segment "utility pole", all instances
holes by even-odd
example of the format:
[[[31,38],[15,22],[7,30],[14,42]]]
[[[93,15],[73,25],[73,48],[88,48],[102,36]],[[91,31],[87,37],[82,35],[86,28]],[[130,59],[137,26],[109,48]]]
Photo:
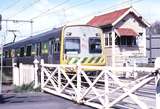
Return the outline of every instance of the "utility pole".
[[[6,39],[8,31],[8,22],[19,23],[30,23],[31,27],[30,25],[31,29],[31,32],[30,30],[31,37],[33,33],[33,20],[19,20],[7,19],[3,19],[0,21],[5,22],[6,22],[6,33],[5,42],[6,40]]]
[[[7,30],[8,32],[12,32],[14,36],[13,43],[14,43],[17,35],[14,33],[19,31],[18,30]]]
[[[17,30],[8,30],[8,22],[19,23],[26,23],[24,22],[32,24],[31,25],[31,37],[33,33],[33,20],[14,20],[6,19],[2,19],[2,17],[0,14],[0,22],[5,22],[6,24],[6,28],[4,38],[0,45],[0,58],[1,56],[0,65],[1,63],[0,70],[0,97],[2,94],[2,80],[3,66],[3,44],[5,44],[6,40],[7,35],[8,37],[8,32],[12,32],[14,34],[14,38],[13,43],[15,40],[16,36],[15,32],[17,32]],[[0,23],[0,30],[2,28]]]

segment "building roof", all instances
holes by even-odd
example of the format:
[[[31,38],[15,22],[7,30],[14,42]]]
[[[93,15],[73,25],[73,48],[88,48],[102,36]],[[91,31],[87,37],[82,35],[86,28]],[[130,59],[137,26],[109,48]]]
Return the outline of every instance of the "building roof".
[[[102,15],[96,16],[87,23],[89,25],[100,27],[101,26],[109,25],[113,25],[115,24],[128,14],[130,13],[135,14],[133,15],[137,17],[137,18],[141,17],[140,18],[140,21],[139,19],[137,20],[139,21],[146,26],[150,26],[149,25],[142,17],[142,16],[137,13],[132,7],[127,7],[129,8],[126,8],[118,10],[108,13]]]
[[[87,23],[88,24],[94,26],[99,26],[111,24],[114,22],[127,11],[131,8],[126,8],[124,9],[123,9],[112,12],[98,16],[96,16]]]
[[[138,35],[133,29],[127,28],[119,28],[115,30],[117,31],[115,32],[119,35],[117,36],[138,36]]]

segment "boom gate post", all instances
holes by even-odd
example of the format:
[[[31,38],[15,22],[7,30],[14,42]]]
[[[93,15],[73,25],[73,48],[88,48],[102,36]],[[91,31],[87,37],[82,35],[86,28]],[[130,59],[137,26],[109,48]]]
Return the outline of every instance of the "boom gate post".
[[[44,68],[44,61],[45,60],[41,59],[41,92],[43,92],[44,82],[44,70],[43,72]]]
[[[155,82],[156,80],[156,109],[159,109],[160,107],[160,57],[158,57],[157,59],[156,57],[155,64],[155,68],[157,69],[156,74],[157,74],[156,77]]]
[[[34,88],[37,88],[38,86],[38,66],[39,62],[36,58],[33,63],[34,63],[34,80],[35,84],[34,82]]]

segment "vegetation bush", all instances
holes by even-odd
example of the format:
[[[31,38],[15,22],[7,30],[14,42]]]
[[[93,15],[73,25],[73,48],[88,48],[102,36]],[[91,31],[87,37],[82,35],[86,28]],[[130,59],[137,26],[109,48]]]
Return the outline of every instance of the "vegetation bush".
[[[36,88],[34,88],[34,82],[29,83],[31,84],[24,84],[21,86],[15,86],[15,88],[14,92],[39,92],[40,90],[40,86]]]

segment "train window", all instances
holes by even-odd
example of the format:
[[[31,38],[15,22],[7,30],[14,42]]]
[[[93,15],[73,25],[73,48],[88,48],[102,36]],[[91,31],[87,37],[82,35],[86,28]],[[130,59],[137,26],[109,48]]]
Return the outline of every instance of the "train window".
[[[31,56],[31,54],[32,46],[30,45],[28,46],[27,47],[26,52],[26,56]]]
[[[42,47],[42,53],[44,54],[48,54],[48,42],[43,42]]]
[[[59,40],[55,40],[54,43],[54,53],[59,53],[60,49],[60,45]]]
[[[80,53],[80,38],[65,38],[65,47],[64,45],[65,49],[65,53]]]
[[[12,54],[11,48],[8,52],[8,56],[7,57],[11,58]]]
[[[56,39],[52,39],[50,42],[50,47],[51,51],[50,52],[51,54],[55,53],[59,53],[60,51],[60,43],[58,38]]]
[[[16,57],[20,56],[20,49],[16,49],[15,54],[15,56],[18,56]]]
[[[41,43],[37,43],[36,48],[36,55],[39,56],[41,55]]]
[[[92,37],[93,38],[89,38],[89,53],[101,53],[102,51],[101,46],[101,42],[100,38]]]
[[[20,57],[23,57],[24,55],[25,50],[24,47],[21,47],[20,50]]]
[[[8,56],[8,51],[5,51],[5,58],[9,57]]]
[[[35,55],[36,53],[36,48],[35,44],[32,44],[32,45],[31,49],[32,47],[31,54],[31,55]]]
[[[11,57],[15,57],[15,49],[12,49],[11,52]]]

